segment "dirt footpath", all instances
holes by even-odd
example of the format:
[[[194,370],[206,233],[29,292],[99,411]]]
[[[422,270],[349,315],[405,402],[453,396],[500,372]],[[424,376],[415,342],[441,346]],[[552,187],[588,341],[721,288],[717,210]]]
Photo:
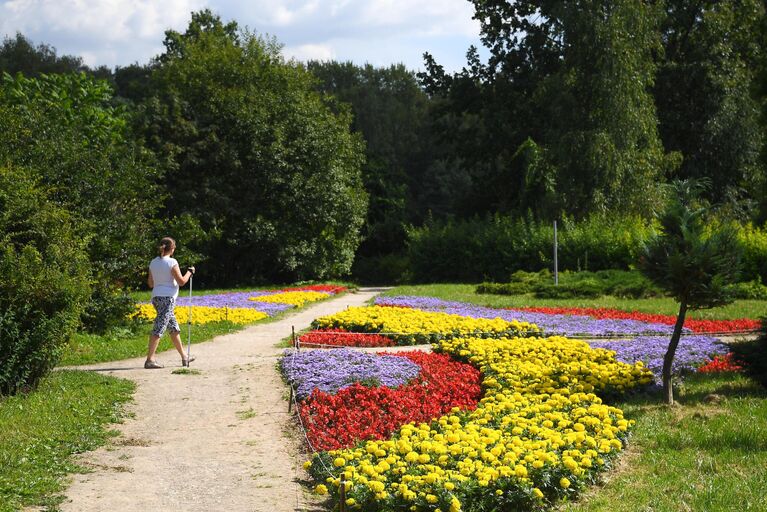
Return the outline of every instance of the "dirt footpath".
[[[306,328],[314,318],[363,304],[381,290],[364,288],[358,292],[329,300],[271,323],[256,326],[191,347],[196,358],[191,369],[200,371],[199,375],[171,374],[180,367],[180,359],[174,350],[159,354],[158,360],[167,367],[159,370],[143,370],[143,358],[87,366],[82,368],[133,380],[137,385],[135,401],[128,409],[133,416],[117,427],[121,433],[111,445],[86,454],[80,460],[94,472],[74,476],[61,510],[77,512],[98,511],[299,511],[316,509],[316,500],[301,487],[300,481],[307,477],[301,466],[304,460],[293,421],[287,410],[287,391],[276,368],[278,357],[284,349],[276,348],[276,344],[291,333],[291,325],[298,330]]]

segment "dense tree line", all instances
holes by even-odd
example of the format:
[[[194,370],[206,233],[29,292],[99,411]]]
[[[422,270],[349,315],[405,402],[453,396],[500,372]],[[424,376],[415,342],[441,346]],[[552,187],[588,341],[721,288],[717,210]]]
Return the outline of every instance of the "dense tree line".
[[[60,73],[84,73],[94,84],[106,82],[111,90],[100,101],[107,114],[121,119],[118,147],[137,163],[125,176],[138,190],[101,194],[101,202],[120,194],[135,197],[149,225],[139,237],[122,241],[112,229],[108,234],[129,253],[166,228],[191,250],[186,259],[202,258],[219,284],[331,277],[346,274],[356,253],[359,274],[382,270],[382,280],[403,270],[407,262],[385,258],[404,254],[412,227],[499,214],[544,221],[565,216],[572,219],[608,214],[649,216],[665,203],[660,183],[689,178],[709,178],[708,198],[745,220],[763,221],[767,214],[764,137],[765,117],[765,8],[758,0],[697,2],[634,0],[531,1],[473,0],[489,59],[485,63],[471,47],[463,70],[449,74],[427,53],[426,71],[418,76],[401,65],[380,68],[336,62],[285,63],[278,42],[245,32],[207,11],[195,13],[186,32],[167,32],[164,53],[148,63],[90,70],[78,57],[60,56],[46,44],[36,46],[21,35],[6,39],[0,49],[0,70],[45,84]],[[120,280],[129,281],[134,256],[121,258]],[[93,249],[107,261],[117,259],[109,251]]]

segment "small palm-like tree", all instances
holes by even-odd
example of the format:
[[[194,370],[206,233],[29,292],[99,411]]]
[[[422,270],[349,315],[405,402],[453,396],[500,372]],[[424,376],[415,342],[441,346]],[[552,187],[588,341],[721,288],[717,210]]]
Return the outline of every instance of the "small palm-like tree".
[[[671,375],[671,369],[688,309],[692,310],[712,308],[730,303],[732,299],[726,287],[737,279],[740,260],[739,247],[733,230],[710,223],[710,209],[700,199],[700,194],[708,185],[702,181],[684,180],[670,184],[671,197],[666,210],[659,215],[661,231],[652,235],[646,243],[640,262],[640,267],[645,275],[664,289],[679,302],[679,311],[671,339],[664,360],[662,375],[663,386],[668,405],[674,403]]]

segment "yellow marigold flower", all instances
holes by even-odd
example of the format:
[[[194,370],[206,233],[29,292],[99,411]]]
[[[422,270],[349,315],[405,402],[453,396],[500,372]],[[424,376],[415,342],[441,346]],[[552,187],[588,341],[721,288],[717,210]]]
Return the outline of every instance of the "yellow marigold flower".
[[[314,490],[316,494],[322,495],[326,495],[328,492],[328,490],[326,486],[322,484],[316,485]]]
[[[266,295],[249,298],[249,301],[271,303],[279,303],[290,304],[300,308],[307,302],[313,302],[327,298],[331,295],[323,292],[307,291],[289,291],[270,295]]]
[[[571,484],[570,480],[565,477],[564,477],[560,479],[559,483],[562,488],[569,488]]]

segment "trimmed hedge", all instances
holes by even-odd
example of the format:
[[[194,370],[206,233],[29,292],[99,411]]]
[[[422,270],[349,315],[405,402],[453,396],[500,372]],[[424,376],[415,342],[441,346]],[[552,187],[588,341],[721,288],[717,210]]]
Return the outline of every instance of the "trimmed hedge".
[[[640,298],[659,297],[664,295],[663,291],[637,271],[629,271],[609,270],[594,272],[575,272],[565,271],[560,274],[558,287],[554,285],[552,275],[549,271],[545,270],[537,273],[530,273],[519,271],[513,274],[509,283],[483,283],[476,288],[477,293],[507,295],[516,295],[532,293],[538,298],[593,298],[605,295],[630,298]]]

